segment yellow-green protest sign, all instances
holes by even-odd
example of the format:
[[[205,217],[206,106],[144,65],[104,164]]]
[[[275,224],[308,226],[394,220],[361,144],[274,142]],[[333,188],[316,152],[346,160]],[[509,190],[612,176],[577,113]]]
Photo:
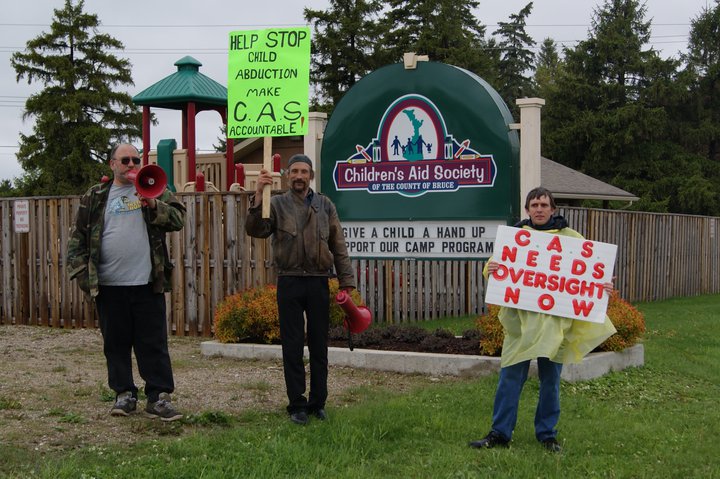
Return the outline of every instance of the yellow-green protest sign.
[[[307,122],[309,104],[310,29],[306,27],[296,28],[284,28],[231,32],[229,36],[228,109],[228,138],[271,137],[305,135],[308,129]]]

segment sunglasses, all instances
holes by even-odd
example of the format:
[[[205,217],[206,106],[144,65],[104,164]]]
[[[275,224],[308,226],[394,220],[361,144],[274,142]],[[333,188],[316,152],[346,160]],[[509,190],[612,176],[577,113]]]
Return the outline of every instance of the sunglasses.
[[[129,165],[130,161],[132,161],[134,165],[139,165],[141,161],[142,160],[138,157],[132,157],[126,156],[118,159],[125,166]]]

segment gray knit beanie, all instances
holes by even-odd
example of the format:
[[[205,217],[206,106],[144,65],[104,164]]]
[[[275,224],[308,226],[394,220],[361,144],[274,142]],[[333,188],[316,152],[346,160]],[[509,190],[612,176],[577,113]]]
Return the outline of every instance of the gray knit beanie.
[[[312,163],[309,157],[303,154],[296,154],[291,157],[290,158],[288,162],[288,170],[292,164],[297,162],[301,162],[305,163],[310,166],[311,170],[313,167]]]

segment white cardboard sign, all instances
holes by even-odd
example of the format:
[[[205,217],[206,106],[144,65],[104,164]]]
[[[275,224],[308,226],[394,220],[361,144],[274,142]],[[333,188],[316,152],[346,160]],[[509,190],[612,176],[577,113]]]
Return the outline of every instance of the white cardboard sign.
[[[603,323],[607,308],[608,295],[603,288],[604,283],[611,282],[617,250],[617,245],[582,239],[550,234],[528,229],[500,226],[497,231],[493,260],[500,264],[497,271],[490,275],[486,297],[487,303],[598,323]]]
[[[26,233],[30,231],[29,206],[29,200],[15,200],[13,204],[14,214],[14,227],[15,233]]]

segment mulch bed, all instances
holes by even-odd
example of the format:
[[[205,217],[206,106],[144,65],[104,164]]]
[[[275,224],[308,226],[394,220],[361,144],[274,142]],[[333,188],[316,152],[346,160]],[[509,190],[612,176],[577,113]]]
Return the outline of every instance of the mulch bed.
[[[393,325],[381,328],[372,328],[360,334],[352,334],[352,343],[355,348],[384,350],[452,354],[481,355],[480,346],[480,336],[478,330],[468,330],[461,336],[455,336],[452,332],[445,330],[428,331],[417,327],[405,327]],[[340,326],[330,329],[329,346],[338,347],[348,347],[348,335],[346,330]]]

